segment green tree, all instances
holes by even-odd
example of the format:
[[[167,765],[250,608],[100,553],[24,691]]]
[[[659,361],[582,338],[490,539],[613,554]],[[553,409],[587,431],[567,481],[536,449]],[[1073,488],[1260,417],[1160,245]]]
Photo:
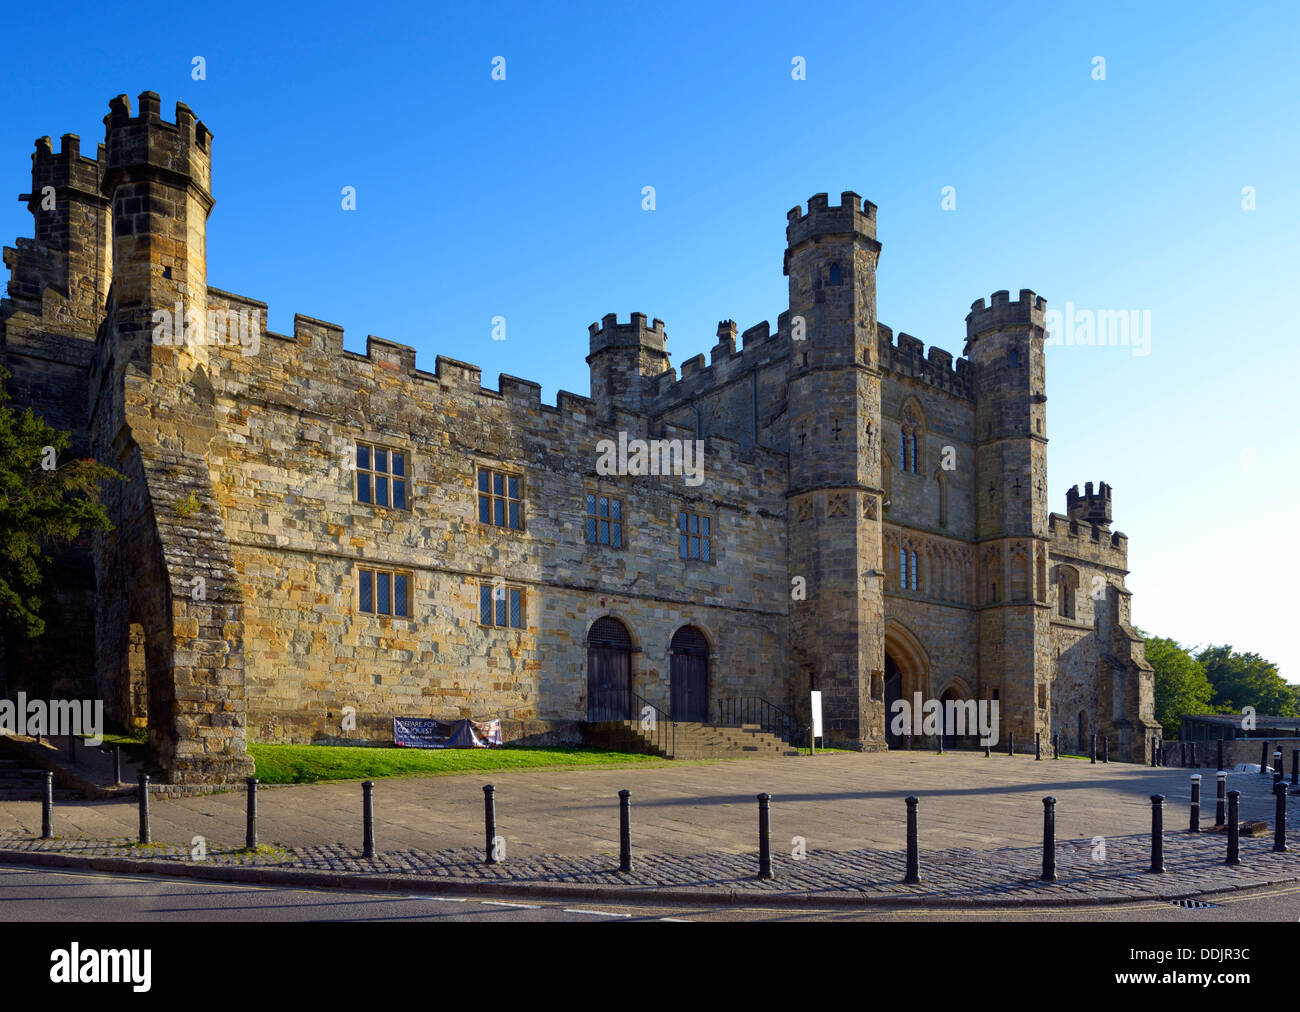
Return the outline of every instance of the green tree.
[[[1145,636],[1145,656],[1155,671],[1155,719],[1161,724],[1165,738],[1174,739],[1179,735],[1181,715],[1206,714],[1216,712],[1212,704],[1213,689],[1202,663],[1192,656],[1190,652],[1171,638]]]
[[[1277,665],[1254,653],[1237,653],[1230,645],[1212,646],[1204,647],[1196,658],[1203,665],[1214,692],[1212,701],[1221,712],[1240,713],[1245,706],[1252,706],[1259,715],[1297,717],[1295,687],[1288,685],[1278,671]]]
[[[63,460],[60,455],[70,444],[70,434],[49,426],[28,408],[19,413],[8,406],[9,396],[4,385],[10,374],[0,366],[0,626],[9,626],[29,637],[39,636],[46,630],[42,612],[50,561],[46,549],[67,544],[89,529],[113,530],[100,499],[100,481],[124,477],[91,459]]]

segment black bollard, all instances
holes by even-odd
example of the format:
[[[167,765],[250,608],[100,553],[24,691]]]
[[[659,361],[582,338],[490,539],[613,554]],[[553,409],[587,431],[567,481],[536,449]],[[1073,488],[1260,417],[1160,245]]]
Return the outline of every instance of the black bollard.
[[[1201,776],[1197,774],[1191,776],[1191,798],[1189,832],[1199,833]]]
[[[632,871],[630,831],[630,791],[626,789],[619,790],[620,806],[620,872],[628,872]]]
[[[1186,741],[1180,741],[1180,764],[1183,768],[1187,768],[1188,764],[1188,754]]]
[[[1162,873],[1166,871],[1163,854],[1163,810],[1164,796],[1159,794],[1151,795],[1152,810],[1151,865],[1149,869],[1149,873]]]
[[[1217,769],[1222,770],[1225,768],[1224,763],[1224,740],[1220,738],[1217,744]]]
[[[149,803],[149,778],[147,774],[140,774],[138,778],[139,833],[139,842],[146,845],[151,843]]]
[[[1240,866],[1242,863],[1239,856],[1239,805],[1240,791],[1228,791],[1228,812],[1227,855],[1226,864],[1232,866]]]
[[[490,864],[500,863],[495,854],[496,826],[494,796],[494,785],[489,784],[483,787],[484,797],[484,807],[486,850],[485,863]]]
[[[1273,782],[1275,787],[1282,782],[1284,777],[1282,752],[1279,750],[1273,752]]]
[[[362,783],[363,791],[363,858],[375,858],[375,845],[373,807],[373,792],[375,784],[373,781],[366,781]]]
[[[1287,785],[1280,780],[1274,785],[1275,801],[1275,835],[1273,852],[1285,852],[1289,849],[1286,842],[1286,811]]]
[[[1043,799],[1044,811],[1042,879],[1049,881],[1056,881],[1055,829],[1054,822],[1056,797],[1050,796]]]
[[[53,828],[52,824],[53,814],[53,772],[46,771],[44,777],[42,807],[42,826],[41,839],[53,839]]]
[[[919,853],[917,811],[918,799],[914,796],[910,796],[905,799],[907,810],[907,848],[905,884],[915,884],[920,882],[919,871]]]
[[[1041,732],[1035,731],[1035,760],[1040,762],[1042,758],[1041,747]]]
[[[258,848],[257,815],[257,793],[258,779],[249,776],[246,780],[247,797],[246,814],[246,841],[245,848],[253,852]]]
[[[1008,743],[1008,756],[1014,756],[1014,731],[1009,732]]]
[[[759,805],[759,879],[769,880],[773,878],[771,857],[770,820],[770,806],[771,796],[766,793],[760,793],[757,798]]]
[[[1090,760],[1091,764],[1096,764],[1097,760],[1097,735],[1093,733],[1090,739]]]
[[[113,750],[114,764],[114,785],[122,784],[121,767],[121,746],[115,745]]]
[[[1108,736],[1103,739],[1103,763],[1108,765]]]
[[[1225,813],[1226,791],[1226,772],[1221,770],[1217,774],[1216,821],[1215,825],[1218,827],[1225,825],[1226,819]]]
[[[1264,741],[1262,748],[1260,762],[1260,773],[1263,774],[1267,771],[1268,765],[1267,761],[1269,752],[1269,741]]]
[[[1300,749],[1292,749],[1291,777],[1290,782],[1292,786],[1296,786],[1300,781],[1297,777],[1300,777]]]

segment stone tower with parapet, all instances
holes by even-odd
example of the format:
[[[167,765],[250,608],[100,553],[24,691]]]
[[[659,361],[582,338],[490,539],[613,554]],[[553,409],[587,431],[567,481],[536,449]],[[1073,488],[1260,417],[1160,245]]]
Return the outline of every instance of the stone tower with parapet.
[[[176,104],[174,124],[161,119],[159,95],[144,91],[135,116],[125,95],[110,102],[100,188],[110,207],[112,281],[91,374],[90,432],[97,458],[131,478],[105,499],[117,532],[95,538],[98,586],[120,588],[122,592],[99,597],[96,643],[100,676],[124,682],[132,665],[143,665],[148,691],[149,728],[164,765],[176,780],[190,783],[225,782],[253,771],[247,748],[241,594],[214,491],[213,440],[218,428],[213,385],[208,375],[206,224],[211,207],[211,134],[183,103]],[[128,641],[132,627],[140,633],[142,644]]]
[[[875,236],[875,205],[846,190],[838,206],[829,206],[826,193],[813,195],[804,214],[799,206],[789,211],[784,270],[789,279],[789,320],[792,354],[788,385],[789,420],[788,553],[791,582],[801,580],[807,599],[791,601],[789,664],[796,680],[809,679],[794,692],[797,700],[811,688],[821,690],[826,740],[866,749],[885,748],[883,683],[884,655],[880,443],[881,388],[876,325],[876,270],[881,247]]]
[[[968,315],[965,352],[974,370],[975,507],[978,586],[980,684],[1000,695],[1001,737],[1013,732],[1020,742],[1031,743],[1036,733],[1050,736],[1051,690],[1051,608],[1046,586],[1049,537],[1046,491],[1045,300],[1024,288],[1013,302],[1006,290],[994,293],[988,306],[978,299]]]

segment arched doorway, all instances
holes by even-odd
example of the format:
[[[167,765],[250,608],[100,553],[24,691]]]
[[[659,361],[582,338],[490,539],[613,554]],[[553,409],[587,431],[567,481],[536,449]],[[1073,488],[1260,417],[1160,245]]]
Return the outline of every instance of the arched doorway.
[[[675,633],[671,642],[671,719],[678,721],[707,722],[708,718],[709,690],[709,645],[702,632],[694,627],[686,625]]]
[[[903,734],[894,732],[895,702],[902,698],[902,678],[900,669],[891,654],[886,653],[885,664],[885,701],[886,739],[889,748],[901,748],[904,742]]]
[[[620,721],[634,718],[631,696],[631,638],[624,624],[613,617],[603,617],[593,624],[588,635],[588,671],[587,692],[589,721]]]
[[[907,704],[907,709],[903,711],[903,726],[906,731],[908,712],[915,710],[916,693],[927,698],[929,692],[930,666],[928,655],[915,636],[899,622],[891,620],[886,624],[885,639],[885,703],[886,739],[890,747],[908,747],[904,735],[892,733],[896,714],[894,702],[900,700]],[[923,713],[911,712],[914,739],[921,734]]]
[[[974,700],[962,681],[958,679],[940,694],[941,716],[941,724],[945,738],[953,745],[975,745],[980,739],[979,716],[978,702]]]

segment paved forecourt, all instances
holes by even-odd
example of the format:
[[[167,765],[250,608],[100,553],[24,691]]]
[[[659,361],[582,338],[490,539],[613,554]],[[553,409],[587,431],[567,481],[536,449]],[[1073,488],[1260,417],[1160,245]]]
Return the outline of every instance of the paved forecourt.
[[[905,845],[905,796],[919,796],[920,851],[983,850],[1034,846],[1041,842],[1044,796],[1055,796],[1058,841],[1131,836],[1150,832],[1151,794],[1166,795],[1164,823],[1167,835],[1186,830],[1191,771],[1123,764],[970,753],[889,752],[872,754],[826,753],[811,757],[673,764],[648,768],[523,771],[379,780],[375,789],[376,840],[380,849],[454,850],[483,847],[483,783],[495,783],[497,827],[510,857],[552,855],[591,856],[618,852],[618,790],[632,791],[632,846],[639,855],[753,854],[757,846],[757,793],[771,793],[773,851],[788,854],[797,835],[816,851],[901,850]],[[361,848],[361,790],[357,782],[262,788],[259,792],[259,837],[264,845]],[[152,802],[152,840],[187,844],[200,835],[208,846],[243,846],[246,796],[233,793]],[[102,802],[64,802],[55,806],[55,832],[59,837],[134,838],[137,832],[137,810],[133,799]],[[1242,791],[1242,817],[1274,821],[1270,776],[1230,774],[1228,788]],[[0,802],[0,833],[10,838],[40,835],[41,815],[38,802]],[[1215,771],[1202,769],[1202,826],[1214,825]]]

